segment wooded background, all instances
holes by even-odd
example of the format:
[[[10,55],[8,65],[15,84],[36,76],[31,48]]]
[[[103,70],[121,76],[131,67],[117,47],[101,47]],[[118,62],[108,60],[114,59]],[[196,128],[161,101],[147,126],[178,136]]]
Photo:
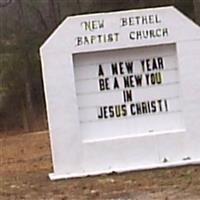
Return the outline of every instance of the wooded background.
[[[18,131],[27,132],[47,129],[47,122],[44,96],[39,53],[39,48],[57,26],[68,16],[80,14],[111,11],[152,7],[171,5],[175,6],[193,20],[200,24],[200,0],[0,0],[0,132],[7,132]]]

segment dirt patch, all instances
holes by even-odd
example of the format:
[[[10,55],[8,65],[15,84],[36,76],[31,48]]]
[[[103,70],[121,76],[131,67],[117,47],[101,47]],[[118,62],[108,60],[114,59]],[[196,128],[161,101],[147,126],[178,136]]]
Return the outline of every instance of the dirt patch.
[[[70,199],[79,200],[107,199],[118,200],[200,200],[200,166],[193,166],[169,169],[155,170],[151,170],[140,172],[134,172],[119,174],[105,175],[93,177],[81,178],[57,181],[50,181],[47,174],[52,171],[48,132],[40,132],[42,133],[28,134],[20,134],[9,136],[5,135],[1,136],[0,141],[0,199],[5,200],[19,200],[23,199],[32,200],[65,200]]]

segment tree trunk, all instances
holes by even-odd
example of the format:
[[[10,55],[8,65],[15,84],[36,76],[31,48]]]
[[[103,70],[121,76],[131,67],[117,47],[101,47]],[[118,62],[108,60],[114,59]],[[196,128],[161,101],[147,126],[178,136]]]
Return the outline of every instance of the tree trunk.
[[[76,0],[77,2],[77,4],[78,12],[81,13],[81,4],[80,0]]]
[[[49,15],[51,28],[53,29],[57,26],[55,25],[58,25],[58,12],[57,8],[58,4],[55,3],[55,0],[48,0]]]
[[[30,130],[28,120],[27,110],[24,102],[24,100],[23,98],[21,102],[23,103],[21,103],[22,113],[22,119],[23,129],[26,133],[27,132]]]
[[[195,21],[200,25],[200,0],[193,0],[194,8],[195,17]]]

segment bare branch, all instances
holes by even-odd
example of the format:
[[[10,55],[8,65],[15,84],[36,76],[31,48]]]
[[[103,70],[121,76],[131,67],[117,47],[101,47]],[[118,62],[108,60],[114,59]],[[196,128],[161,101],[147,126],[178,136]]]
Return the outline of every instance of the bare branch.
[[[0,0],[0,8],[2,8],[6,7],[12,3],[14,1],[10,0]]]

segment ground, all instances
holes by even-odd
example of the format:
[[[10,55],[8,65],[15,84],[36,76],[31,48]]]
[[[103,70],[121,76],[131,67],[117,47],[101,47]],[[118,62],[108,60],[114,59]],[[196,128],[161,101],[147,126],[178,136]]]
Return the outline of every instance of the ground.
[[[94,177],[79,178],[67,180],[54,181],[50,181],[47,173],[52,172],[52,168],[49,141],[48,132],[39,132],[41,133],[20,134],[8,135],[4,134],[0,136],[0,200],[19,200],[23,199],[32,200],[95,200],[95,199],[100,200],[146,200],[200,200],[200,166],[190,166],[178,168],[151,170],[118,174],[96,176]]]

